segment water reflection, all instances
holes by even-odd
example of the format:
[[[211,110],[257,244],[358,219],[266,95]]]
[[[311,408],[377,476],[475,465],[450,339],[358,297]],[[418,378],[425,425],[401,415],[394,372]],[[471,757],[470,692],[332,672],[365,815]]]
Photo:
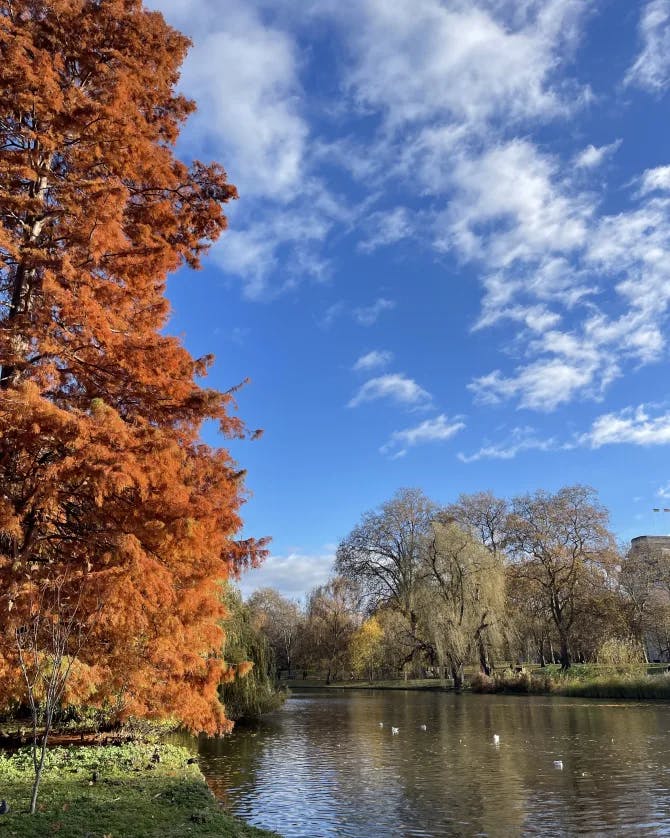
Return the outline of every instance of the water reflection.
[[[255,728],[242,728],[225,740],[200,740],[201,764],[215,793],[231,810],[255,824],[273,829],[288,837],[373,836],[563,835],[611,832],[634,835],[670,835],[670,706],[650,703],[610,703],[558,698],[479,696],[410,692],[329,691],[295,694],[283,709]],[[562,770],[553,763],[562,760]]]

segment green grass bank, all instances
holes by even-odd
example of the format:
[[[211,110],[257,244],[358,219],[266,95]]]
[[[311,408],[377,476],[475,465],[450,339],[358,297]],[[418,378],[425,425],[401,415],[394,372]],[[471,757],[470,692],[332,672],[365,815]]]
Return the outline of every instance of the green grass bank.
[[[670,700],[670,673],[666,672],[668,665],[636,665],[627,667],[598,664],[575,664],[566,673],[557,665],[540,666],[532,663],[518,671],[510,668],[500,669],[488,678],[475,670],[466,670],[465,689],[477,693],[533,694],[538,695],[559,695],[589,698],[643,700]],[[420,679],[373,681],[337,681],[327,685],[324,681],[311,680],[297,681],[290,685],[295,689],[324,689],[405,690],[436,691],[452,690],[451,680],[429,679]]]
[[[27,814],[33,774],[30,750],[26,747],[15,753],[0,755],[0,799],[5,799],[10,807],[9,814],[0,815],[0,836],[40,838],[49,835],[60,835],[66,838],[180,838],[184,836],[209,836],[219,838],[277,838],[276,834],[252,827],[226,814],[212,795],[197,764],[187,762],[192,754],[184,748],[171,745],[124,744],[120,745],[53,747],[48,753],[36,815]]]
[[[448,688],[448,682],[433,678],[434,679],[402,679],[381,681],[334,681],[328,684],[324,681],[314,680],[295,681],[289,684],[289,689],[299,690],[320,689],[355,689],[378,690],[411,690],[434,691],[443,691]]]
[[[489,677],[479,674],[473,675],[470,685],[473,692],[484,693],[509,693],[570,696],[588,698],[642,700],[670,700],[670,675],[664,671],[647,671],[645,667],[606,667],[586,664],[573,666],[564,673],[557,665],[534,669],[526,668],[516,672],[507,671],[496,673]]]

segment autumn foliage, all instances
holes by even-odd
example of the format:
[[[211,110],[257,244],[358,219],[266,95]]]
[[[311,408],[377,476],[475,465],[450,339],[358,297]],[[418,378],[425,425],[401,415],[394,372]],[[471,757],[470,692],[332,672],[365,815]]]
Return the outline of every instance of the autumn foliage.
[[[245,435],[243,424],[231,414],[232,397],[197,384],[212,359],[193,359],[177,339],[162,334],[170,311],[164,293],[167,274],[185,264],[197,268],[200,256],[227,225],[221,205],[237,195],[220,166],[180,162],[173,151],[178,132],[194,105],[174,92],[188,40],[135,0],[0,0],[0,627],[0,698],[22,700],[17,641],[38,621],[41,631],[68,622],[78,643],[71,681],[89,700],[118,708],[119,715],[174,716],[192,729],[212,732],[226,728],[216,686],[229,674],[223,659],[219,581],[261,557],[262,543],[236,540],[244,494],[240,473],[226,451],[200,443],[201,423],[215,419],[228,437]]]

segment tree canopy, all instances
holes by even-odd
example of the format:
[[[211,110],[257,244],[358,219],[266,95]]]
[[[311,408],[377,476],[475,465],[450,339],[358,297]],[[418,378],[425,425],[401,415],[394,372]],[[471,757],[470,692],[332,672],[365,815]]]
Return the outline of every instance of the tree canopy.
[[[21,697],[18,641],[35,624],[55,626],[69,619],[78,643],[63,650],[89,672],[87,691],[92,701],[118,706],[119,715],[173,716],[194,730],[221,731],[228,726],[216,693],[223,677],[220,580],[262,557],[263,542],[237,539],[244,493],[242,474],[227,452],[200,442],[201,423],[214,419],[226,436],[244,436],[246,428],[233,413],[233,391],[221,393],[198,384],[213,359],[192,357],[177,338],[163,334],[170,312],[164,289],[168,274],[183,265],[198,267],[201,256],[227,225],[221,205],[237,195],[219,164],[183,163],[174,154],[180,127],[195,105],[174,91],[189,41],[136,0],[0,0],[0,615],[0,690],[3,698]]]

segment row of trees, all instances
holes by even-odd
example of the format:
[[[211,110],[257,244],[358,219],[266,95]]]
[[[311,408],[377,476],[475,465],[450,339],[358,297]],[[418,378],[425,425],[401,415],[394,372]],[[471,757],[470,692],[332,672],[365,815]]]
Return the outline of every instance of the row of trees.
[[[280,663],[290,673],[297,668],[322,670],[328,679],[347,673],[370,678],[447,671],[460,686],[465,666],[475,664],[487,675],[496,663],[530,661],[560,663],[565,670],[575,661],[613,660],[617,649],[638,649],[640,658],[668,656],[670,632],[670,558],[660,551],[627,552],[618,547],[609,528],[608,514],[592,488],[576,485],[551,493],[540,491],[506,500],[487,492],[463,496],[449,506],[439,506],[417,490],[402,490],[378,509],[366,514],[337,548],[334,578],[311,593],[303,610],[271,589],[255,593],[248,603],[253,612],[262,614],[267,635]]]

